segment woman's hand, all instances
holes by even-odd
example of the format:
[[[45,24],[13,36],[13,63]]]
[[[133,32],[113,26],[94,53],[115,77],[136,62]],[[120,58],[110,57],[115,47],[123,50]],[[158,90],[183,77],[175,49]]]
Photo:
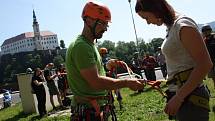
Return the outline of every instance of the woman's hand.
[[[178,111],[180,107],[183,102],[183,99],[181,98],[177,95],[176,95],[172,97],[168,102],[165,107],[164,112],[169,115],[173,115],[172,116],[176,115],[176,114]]]

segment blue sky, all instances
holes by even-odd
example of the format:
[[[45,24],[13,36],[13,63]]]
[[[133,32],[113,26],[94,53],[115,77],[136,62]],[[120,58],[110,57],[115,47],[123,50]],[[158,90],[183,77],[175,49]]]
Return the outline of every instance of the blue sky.
[[[59,40],[64,39],[66,46],[75,39],[77,35],[81,33],[83,26],[83,22],[81,18],[82,9],[85,4],[87,0],[1,0],[0,9],[0,44],[1,46],[4,40],[20,34],[25,32],[29,32],[33,31],[32,24],[32,10],[34,7],[36,14],[40,27],[41,31],[45,30],[49,30],[57,34]],[[132,21],[128,0],[98,0],[108,5],[112,13],[112,22],[108,30],[104,35],[101,41],[106,40],[111,40],[115,42],[120,41],[135,41],[135,36]],[[215,4],[215,0],[166,0],[171,4],[175,10],[188,16],[194,19],[197,23],[201,24],[210,22],[215,20],[215,14],[213,10]],[[136,14],[134,9],[136,0],[131,0],[132,9],[134,16],[137,32],[138,37],[142,38],[147,42],[154,38],[161,37],[161,38],[165,37],[165,26],[160,27],[153,25],[149,25]]]

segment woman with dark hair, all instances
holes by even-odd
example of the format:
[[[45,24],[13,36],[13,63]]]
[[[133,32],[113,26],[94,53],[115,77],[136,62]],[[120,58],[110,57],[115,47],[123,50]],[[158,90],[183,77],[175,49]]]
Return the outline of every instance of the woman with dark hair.
[[[66,99],[66,95],[68,87],[67,76],[66,78],[67,74],[66,76],[66,70],[63,64],[60,64],[59,68],[57,69],[58,79],[59,79],[58,82],[58,88],[60,92],[61,98],[63,101],[65,97]]]
[[[42,74],[42,70],[41,72],[40,68],[36,68],[33,75],[31,84],[32,88],[36,95],[38,104],[38,109],[40,116],[41,117],[43,117],[46,113],[47,115],[46,106],[46,94],[45,89],[43,84],[44,78]]]
[[[190,18],[175,12],[173,8],[164,0],[137,0],[135,9],[137,14],[141,17],[146,20],[148,24],[154,24],[160,26],[163,24],[167,27],[167,35],[161,47],[161,49],[166,58],[168,78],[167,81],[168,89],[166,92],[168,96],[167,103],[165,107],[164,111],[171,116],[176,116],[176,119],[180,121],[209,121],[209,94],[208,89],[204,86],[203,81],[204,78],[209,71],[212,65],[209,55],[197,26],[195,22]]]

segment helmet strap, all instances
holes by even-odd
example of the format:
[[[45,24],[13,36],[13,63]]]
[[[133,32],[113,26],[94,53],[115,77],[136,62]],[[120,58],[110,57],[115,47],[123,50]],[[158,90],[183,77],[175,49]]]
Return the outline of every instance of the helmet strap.
[[[96,21],[92,27],[88,24],[86,22],[86,17],[84,18],[83,19],[86,24],[90,29],[90,31],[92,34],[93,38],[95,38],[96,39],[96,43],[97,43],[96,31],[96,27],[98,24],[99,19],[96,20]]]
[[[96,26],[98,25],[98,21],[100,20],[97,19],[92,28],[90,27],[92,33],[94,38],[96,39],[96,43],[97,42],[96,31]]]

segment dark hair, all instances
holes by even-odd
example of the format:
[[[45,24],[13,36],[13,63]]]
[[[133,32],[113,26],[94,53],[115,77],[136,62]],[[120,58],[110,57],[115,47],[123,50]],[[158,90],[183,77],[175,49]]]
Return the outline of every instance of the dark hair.
[[[40,71],[40,68],[35,68],[34,71],[33,76],[37,76],[36,73],[39,69]]]
[[[141,11],[150,12],[154,14],[157,18],[161,18],[166,25],[171,26],[174,22],[175,18],[175,14],[174,9],[165,1],[167,0],[137,0],[135,8],[136,13],[137,13]]]

